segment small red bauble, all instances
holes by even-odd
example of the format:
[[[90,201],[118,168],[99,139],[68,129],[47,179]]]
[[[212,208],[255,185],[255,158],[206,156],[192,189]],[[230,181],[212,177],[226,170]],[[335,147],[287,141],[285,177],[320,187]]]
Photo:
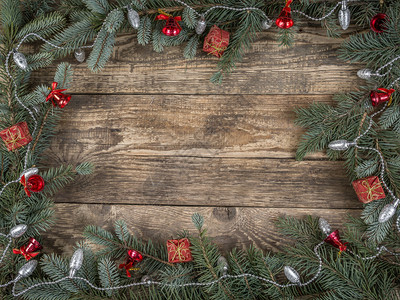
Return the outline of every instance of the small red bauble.
[[[385,30],[387,29],[386,24],[385,24],[388,18],[386,14],[382,13],[379,13],[372,18],[370,22],[370,29],[377,33],[381,33]]]
[[[39,254],[39,252],[34,252],[40,250],[43,248],[41,244],[35,239],[32,237],[31,237],[26,245],[23,246],[19,249],[13,249],[13,253],[16,254],[20,254],[24,256],[27,261],[33,258]]]
[[[291,14],[291,10],[290,5],[292,2],[292,0],[287,0],[285,7],[284,7],[276,21],[276,25],[280,28],[285,29],[287,29],[293,26],[294,24]]]
[[[35,174],[35,175],[30,176],[28,180],[27,181],[27,186],[30,191],[35,192],[39,192],[43,190],[45,184],[44,183],[44,179],[39,175]]]
[[[379,88],[377,91],[371,91],[370,96],[371,102],[374,107],[384,102],[391,101],[392,96],[391,96],[394,91],[396,90],[392,89]]]
[[[159,20],[166,20],[166,23],[162,31],[166,36],[176,36],[180,33],[182,29],[180,25],[179,26],[178,21],[180,21],[183,19],[179,16],[175,17],[161,13],[162,14],[158,15],[156,19]]]

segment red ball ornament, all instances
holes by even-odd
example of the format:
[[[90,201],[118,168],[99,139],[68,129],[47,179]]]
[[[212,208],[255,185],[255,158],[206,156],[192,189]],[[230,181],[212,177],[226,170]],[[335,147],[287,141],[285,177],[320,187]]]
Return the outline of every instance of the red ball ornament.
[[[126,263],[122,264],[119,265],[120,270],[121,269],[125,268],[127,276],[130,277],[131,277],[130,270],[133,270],[133,266],[137,263],[142,261],[143,259],[143,258],[142,254],[135,250],[128,250],[127,254]]]
[[[158,15],[156,19],[159,20],[166,20],[166,23],[162,31],[166,36],[176,36],[180,33],[182,29],[180,25],[179,26],[178,21],[180,21],[183,19],[180,16],[174,17],[173,16],[162,13],[159,15]]]
[[[379,13],[372,18],[370,22],[370,27],[373,31],[377,33],[381,33],[385,30],[387,29],[386,24],[385,24],[388,19],[388,17],[387,15],[383,13]]]
[[[24,186],[24,188],[26,193],[29,198],[31,196],[31,192],[38,192],[42,191],[45,185],[44,180],[40,175],[34,174],[32,175],[30,175],[27,179],[24,174],[19,182]]]
[[[394,89],[390,89],[380,88],[376,91],[371,91],[370,95],[372,106],[374,106],[374,107],[380,104],[381,103],[388,101],[390,102],[392,98],[392,93],[396,91]]]
[[[279,28],[286,29],[287,29],[293,26],[294,24],[291,14],[291,10],[290,5],[291,4],[293,0],[287,0],[285,6],[281,12],[277,20],[276,19],[276,24]]]

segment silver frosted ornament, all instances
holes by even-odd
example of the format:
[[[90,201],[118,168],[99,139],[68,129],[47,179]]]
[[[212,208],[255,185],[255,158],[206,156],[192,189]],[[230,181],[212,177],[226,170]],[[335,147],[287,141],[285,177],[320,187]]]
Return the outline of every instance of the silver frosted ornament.
[[[347,6],[347,0],[343,0],[341,9],[339,12],[338,17],[340,25],[344,31],[345,30],[348,29],[348,28],[350,24],[350,11]]]
[[[16,50],[14,48],[13,50],[13,59],[16,65],[23,70],[27,70],[28,66],[27,61],[24,55]]]
[[[21,177],[24,176],[25,176],[26,181],[27,180],[33,175],[38,174],[39,171],[38,168],[31,168],[27,169],[24,173],[22,173]]]
[[[288,280],[293,283],[296,284],[300,284],[300,277],[297,271],[293,268],[289,266],[285,266],[284,269],[284,273]]]
[[[69,276],[70,278],[74,277],[75,273],[81,268],[83,261],[83,250],[80,248],[76,250],[71,258],[69,267],[70,269]]]
[[[327,235],[327,236],[332,232],[331,227],[327,220],[326,220],[323,218],[319,218],[319,227],[323,233]]]
[[[362,69],[357,72],[357,76],[362,79],[367,79],[371,78],[373,72],[371,71],[373,70],[367,69]]]
[[[220,256],[218,259],[217,263],[220,267],[221,265],[222,273],[223,275],[227,275],[229,268],[228,262],[227,260],[224,256]]]
[[[20,224],[15,226],[10,230],[9,235],[10,237],[14,238],[18,238],[22,236],[26,231],[28,227],[28,226],[24,224]]]
[[[266,19],[264,20],[263,20],[261,25],[263,30],[267,30],[271,28],[273,22],[271,20],[267,19]]]
[[[199,35],[203,33],[205,31],[206,27],[206,22],[204,17],[201,17],[198,21],[196,27],[196,33]]]
[[[31,260],[25,264],[19,269],[17,277],[16,276],[15,281],[17,281],[21,279],[29,276],[33,273],[37,266],[38,262],[35,260]]]
[[[74,54],[75,57],[78,62],[81,63],[85,61],[85,51],[81,48],[80,48],[76,50]]]
[[[138,29],[140,24],[140,17],[137,11],[133,10],[129,5],[128,8],[128,13],[127,17],[130,24],[134,29]]]
[[[329,149],[339,151],[347,150],[349,147],[357,145],[356,144],[356,142],[352,142],[345,140],[337,140],[330,142],[328,146]]]
[[[387,221],[391,218],[392,218],[396,211],[396,206],[393,204],[388,204],[384,206],[384,207],[381,211],[379,215],[378,220],[381,223],[383,223]]]

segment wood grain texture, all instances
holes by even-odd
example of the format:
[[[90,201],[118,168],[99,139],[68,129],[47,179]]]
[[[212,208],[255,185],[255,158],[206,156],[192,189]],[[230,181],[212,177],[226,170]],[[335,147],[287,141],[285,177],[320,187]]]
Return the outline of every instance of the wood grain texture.
[[[135,155],[172,156],[228,157],[293,158],[303,129],[294,124],[296,107],[304,107],[314,102],[332,103],[332,96],[308,95],[200,95],[164,95],[74,95],[73,99],[65,109],[65,113],[53,143],[56,152],[62,151],[63,156],[73,158],[76,152],[92,155],[100,153],[125,151]],[[325,154],[319,153],[312,158],[325,158]]]
[[[182,56],[183,46],[169,48],[161,54],[136,44],[134,35],[126,34],[119,37],[111,60],[103,72],[96,74],[90,73],[84,65],[77,65],[71,57],[75,70],[73,85],[69,91],[74,94],[47,155],[46,164],[53,167],[63,163],[77,164],[84,161],[92,161],[97,167],[94,174],[66,187],[55,199],[56,214],[59,219],[46,240],[48,250],[71,253],[74,242],[80,239],[85,225],[93,224],[109,228],[115,219],[125,219],[133,231],[142,236],[164,241],[183,229],[194,231],[190,216],[195,212],[203,213],[211,235],[224,251],[234,246],[247,247],[251,244],[263,249],[276,250],[286,243],[272,223],[282,213],[294,216],[309,214],[326,217],[335,228],[343,222],[346,214],[359,215],[362,206],[348,182],[342,163],[327,161],[324,154],[311,155],[305,162],[294,161],[295,149],[304,130],[294,125],[294,108],[306,106],[313,102],[332,103],[332,94],[352,90],[360,81],[356,78],[357,65],[350,65],[337,59],[336,54],[342,39],[329,39],[319,25],[302,27],[293,48],[282,48],[277,45],[275,30],[262,33],[234,72],[219,87],[208,83],[218,60],[202,53],[192,61],[183,61]],[[55,66],[33,74],[36,83],[52,83]]]
[[[356,73],[359,67],[338,60],[336,56],[341,39],[326,38],[326,33],[322,28],[306,27],[298,37],[297,43],[291,48],[280,47],[276,41],[276,30],[260,33],[258,38],[252,45],[252,49],[246,53],[243,62],[237,64],[237,68],[220,86],[216,86],[209,82],[209,78],[215,72],[218,59],[210,56],[199,50],[196,58],[192,60],[183,60],[183,46],[166,48],[164,53],[158,53],[152,50],[151,46],[143,46],[137,45],[136,36],[129,34],[122,35],[117,38],[116,46],[110,62],[101,73],[95,74],[88,72],[86,64],[78,65],[74,59],[70,58],[75,70],[74,83],[71,92],[76,93],[120,93],[185,94],[323,94],[331,94],[352,90],[357,79]],[[34,76],[35,81],[46,84],[52,82],[55,66],[39,71]]]
[[[225,207],[200,207],[150,206],[66,204],[55,204],[57,223],[50,232],[44,235],[46,247],[45,252],[49,253],[53,251],[58,253],[71,254],[74,244],[82,239],[82,232],[87,225],[97,225],[112,231],[114,220],[121,219],[126,221],[131,232],[141,237],[161,242],[174,237],[184,229],[189,230],[191,234],[196,234],[196,230],[191,221],[192,214],[197,212],[203,215],[208,232],[218,246],[224,251],[228,251],[234,246],[245,248],[251,245],[267,250],[278,250],[288,242],[279,233],[275,223],[278,216],[287,215],[298,217],[302,217],[306,215],[320,216],[328,219],[333,228],[339,228],[350,211],[343,209],[332,210],[320,209],[303,209],[247,208]],[[360,210],[352,210],[351,215],[359,215]]]

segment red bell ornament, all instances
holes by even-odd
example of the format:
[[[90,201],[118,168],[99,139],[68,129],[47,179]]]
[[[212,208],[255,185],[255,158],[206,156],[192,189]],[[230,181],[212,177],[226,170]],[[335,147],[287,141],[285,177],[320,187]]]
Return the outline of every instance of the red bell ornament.
[[[50,100],[52,103],[54,107],[59,106],[60,108],[64,108],[68,103],[71,99],[71,95],[61,93],[63,92],[67,89],[56,89],[58,84],[57,82],[53,82],[52,85],[51,90],[47,97],[46,98],[46,102]]]
[[[180,33],[182,29],[178,22],[182,20],[182,18],[180,16],[174,17],[173,16],[162,13],[155,18],[158,20],[166,20],[166,23],[163,29],[162,30],[163,34],[167,36],[176,36]]]
[[[347,247],[347,245],[346,247],[347,242],[343,243],[340,239],[339,232],[340,231],[336,230],[326,237],[324,241],[327,243],[331,244],[334,247],[339,249],[340,251],[340,253],[344,251],[346,251]]]
[[[23,246],[19,249],[13,249],[13,253],[15,254],[19,254],[23,255],[26,260],[28,261],[33,258],[39,254],[39,252],[34,252],[43,249],[42,245],[35,239],[32,237],[31,237],[26,245]]]
[[[389,101],[390,102],[392,98],[392,93],[396,91],[394,89],[390,89],[380,88],[376,91],[371,91],[370,95],[372,106],[374,106],[374,107],[380,104],[381,103]]]
[[[285,6],[281,12],[277,20],[276,19],[276,24],[279,28],[286,29],[287,29],[293,26],[294,24],[291,14],[291,10],[290,5],[291,4],[293,0],[287,0]]]
[[[388,17],[387,15],[383,13],[379,13],[372,18],[370,22],[370,29],[377,33],[381,33],[385,30],[387,29],[386,24]]]
[[[133,270],[133,266],[137,263],[142,261],[143,259],[143,258],[142,254],[135,250],[128,250],[127,254],[126,263],[122,264],[119,265],[120,270],[121,269],[125,268],[127,276],[130,277],[131,277],[130,270]]]

